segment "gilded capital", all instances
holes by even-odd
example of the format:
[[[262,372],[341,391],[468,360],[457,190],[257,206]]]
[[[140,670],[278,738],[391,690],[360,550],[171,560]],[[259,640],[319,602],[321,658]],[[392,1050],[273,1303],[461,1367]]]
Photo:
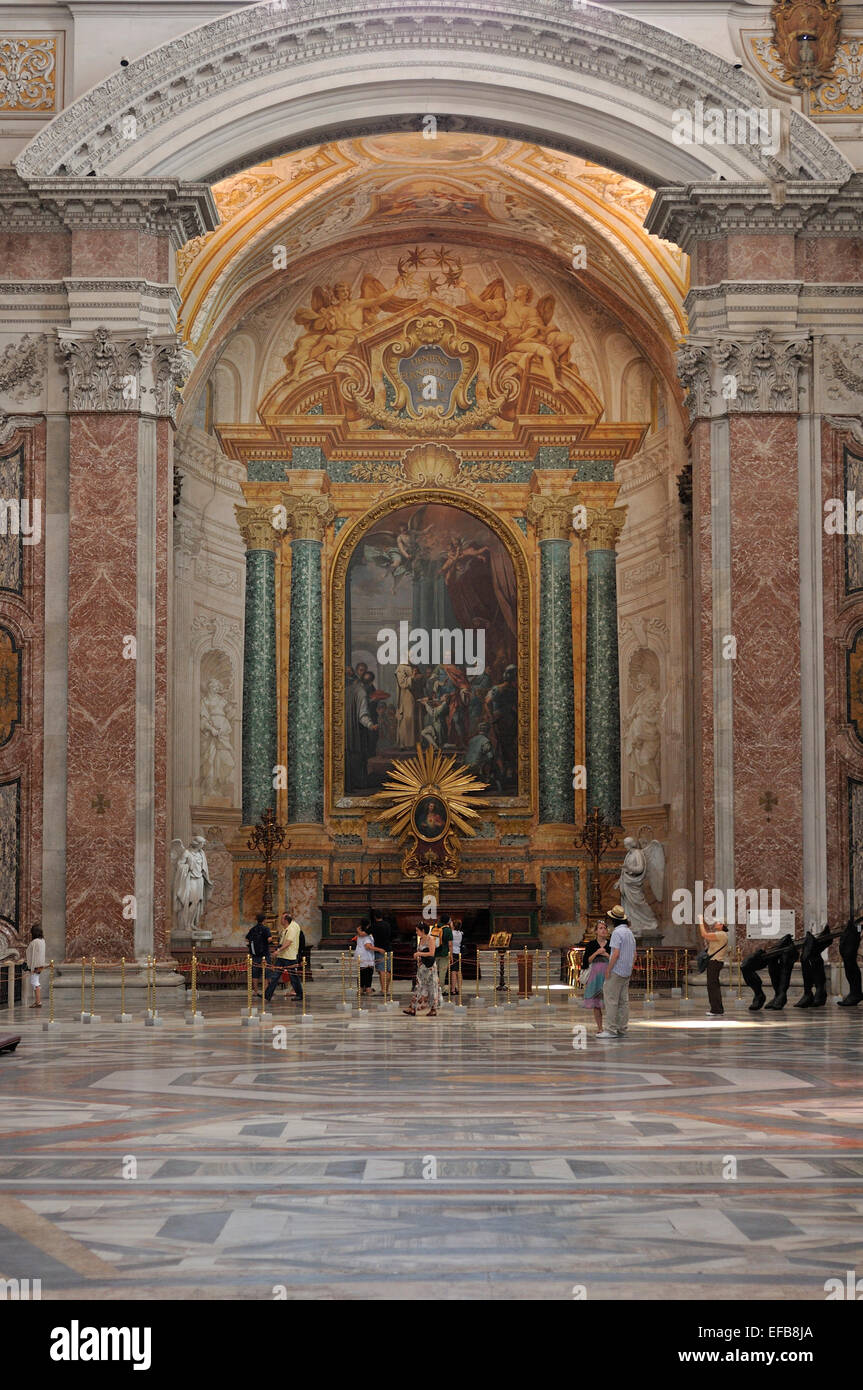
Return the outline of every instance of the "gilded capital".
[[[301,493],[293,494],[283,493],[282,504],[286,518],[286,528],[293,540],[314,540],[322,543],[327,528],[335,520],[336,512],[328,497],[315,493]]]
[[[535,526],[539,541],[556,540],[571,540],[573,525],[573,509],[578,499],[573,496],[534,495],[530,497],[526,510],[527,521]]]
[[[588,550],[614,550],[626,520],[627,506],[616,506],[611,508],[599,508],[587,507],[587,524],[584,532]]]
[[[273,508],[265,505],[249,506],[235,504],[235,513],[242,536],[248,550],[275,550],[280,536],[274,526],[275,517]]]

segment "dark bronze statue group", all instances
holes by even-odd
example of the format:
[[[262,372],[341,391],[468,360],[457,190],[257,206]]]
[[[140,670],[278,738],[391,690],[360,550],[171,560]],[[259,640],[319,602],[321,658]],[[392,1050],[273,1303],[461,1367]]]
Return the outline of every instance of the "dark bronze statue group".
[[[762,1009],[781,1011],[785,1007],[794,964],[799,959],[801,964],[804,992],[794,1006],[798,1008],[815,1008],[824,1006],[827,1001],[827,986],[823,951],[836,939],[839,943],[839,951],[848,985],[848,993],[838,1002],[841,1007],[854,1007],[862,1001],[861,970],[857,960],[863,926],[863,913],[835,931],[826,926],[818,934],[808,931],[800,943],[788,934],[766,949],[761,947],[741,964],[742,977],[754,994],[748,1011],[756,1012]],[[760,974],[766,968],[774,994],[772,999],[767,1000]]]

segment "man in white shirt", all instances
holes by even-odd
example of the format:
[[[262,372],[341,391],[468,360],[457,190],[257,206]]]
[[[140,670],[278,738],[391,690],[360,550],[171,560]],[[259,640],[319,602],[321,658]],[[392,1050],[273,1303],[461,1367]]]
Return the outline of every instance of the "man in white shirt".
[[[629,1020],[628,989],[636,955],[636,942],[623,909],[620,905],[614,905],[606,915],[606,920],[612,930],[609,945],[610,955],[603,990],[603,1002],[606,1020],[605,1029],[597,1034],[597,1038],[622,1038],[626,1032]]]
[[[296,1000],[301,1001],[303,997],[302,985],[299,977],[298,960],[300,945],[300,926],[287,912],[282,915],[282,928],[279,942],[275,955],[275,968],[271,973],[265,996],[267,1001],[271,1000],[282,974],[285,969],[290,971],[289,977]]]

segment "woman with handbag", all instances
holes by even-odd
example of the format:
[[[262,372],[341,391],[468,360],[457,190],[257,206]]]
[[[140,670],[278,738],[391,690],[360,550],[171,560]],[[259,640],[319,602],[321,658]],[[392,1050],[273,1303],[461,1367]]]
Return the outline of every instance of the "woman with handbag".
[[[603,920],[597,924],[596,938],[585,945],[582,960],[582,969],[579,980],[586,987],[582,1006],[593,1010],[597,1033],[602,1031],[602,1015],[603,987],[609,959],[608,947],[609,933],[607,924]]]
[[[703,916],[698,919],[700,935],[707,944],[707,951],[700,954],[707,955],[706,966],[708,999],[710,1006],[706,1016],[710,1018],[722,1017],[724,1013],[720,982],[720,976],[728,945],[729,937],[723,922],[717,922],[713,931],[705,929]]]

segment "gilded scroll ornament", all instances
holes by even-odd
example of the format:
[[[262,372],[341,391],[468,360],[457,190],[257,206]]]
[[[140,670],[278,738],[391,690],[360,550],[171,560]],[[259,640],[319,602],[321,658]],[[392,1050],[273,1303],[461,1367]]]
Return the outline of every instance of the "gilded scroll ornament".
[[[57,38],[5,37],[0,40],[0,111],[11,113],[52,112],[56,105],[56,72]]]

